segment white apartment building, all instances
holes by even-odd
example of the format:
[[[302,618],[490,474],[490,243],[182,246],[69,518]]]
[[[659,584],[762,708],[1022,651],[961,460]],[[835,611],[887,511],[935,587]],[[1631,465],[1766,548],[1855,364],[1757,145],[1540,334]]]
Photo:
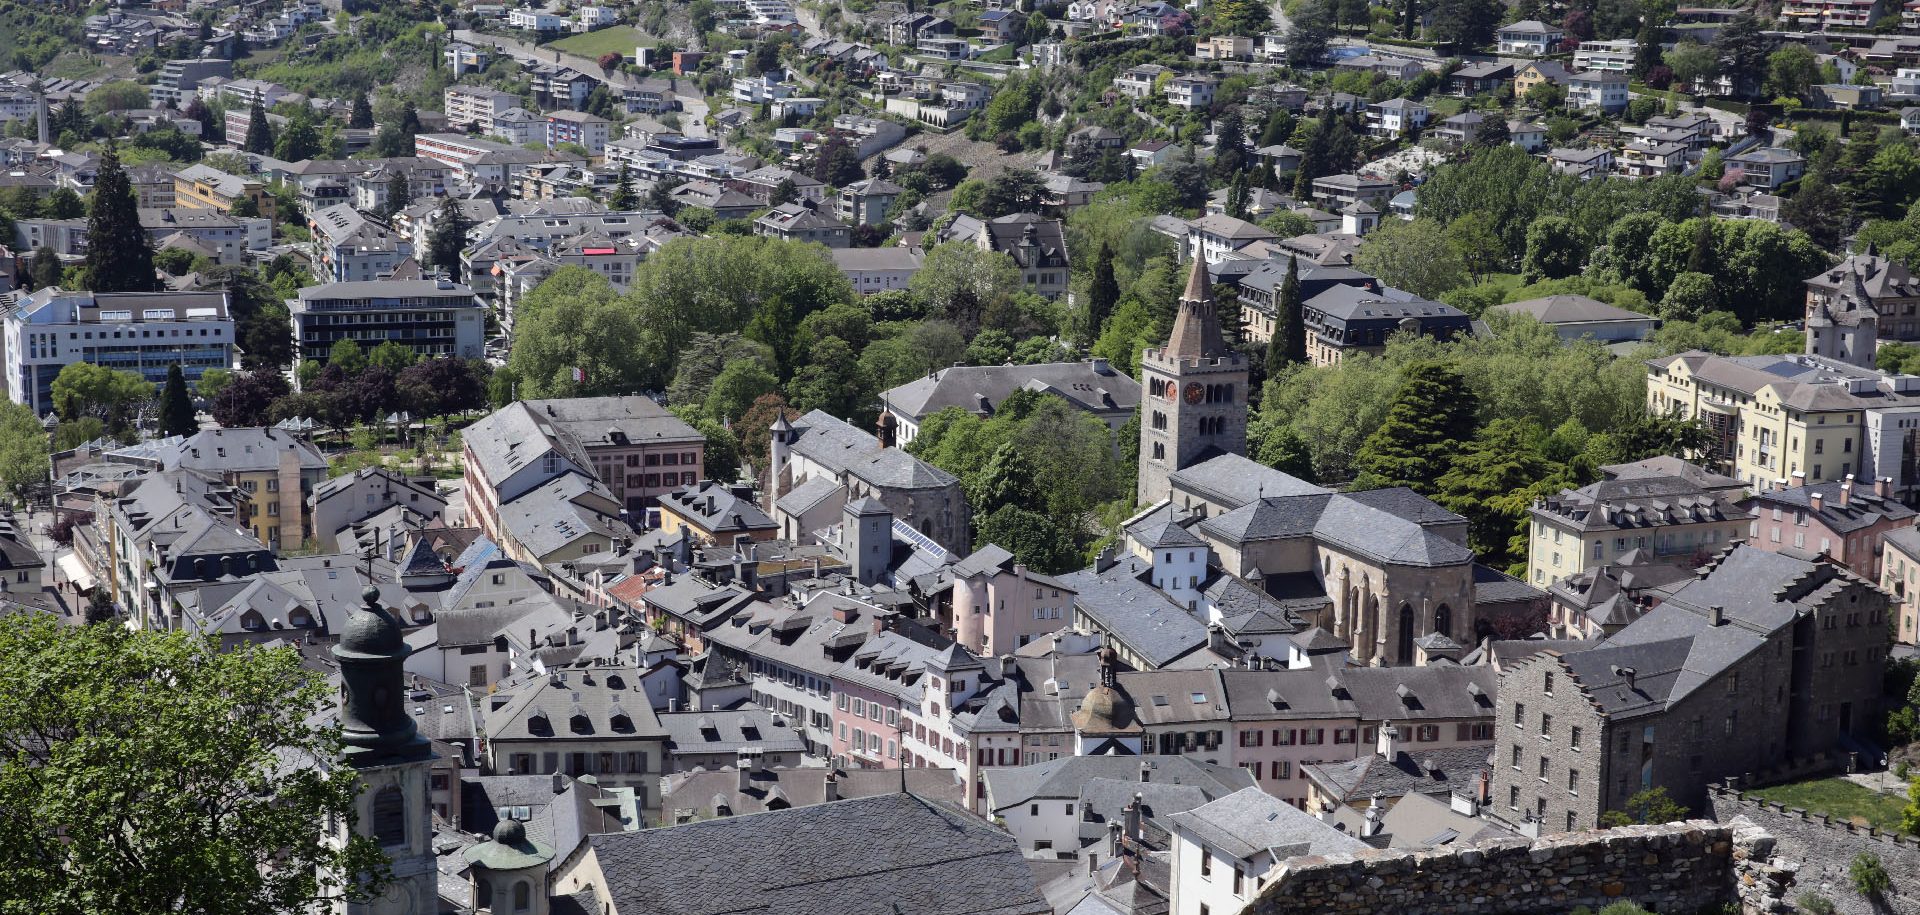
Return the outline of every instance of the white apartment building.
[[[96,293],[48,287],[22,298],[0,317],[4,323],[5,379],[11,398],[42,415],[52,411],[51,385],[63,367],[82,361],[137,374],[158,386],[165,382],[170,367],[178,363],[191,384],[208,368],[226,368],[233,364],[234,329],[225,292]]]
[[[510,93],[488,87],[455,85],[444,89],[444,108],[449,126],[460,128],[475,126],[481,133],[495,134],[495,119],[497,115],[518,107],[522,103],[518,97]]]
[[[1638,46],[1633,39],[1618,39],[1607,41],[1584,41],[1575,52],[1574,60],[1575,70],[1605,71],[1620,73],[1631,71]]]

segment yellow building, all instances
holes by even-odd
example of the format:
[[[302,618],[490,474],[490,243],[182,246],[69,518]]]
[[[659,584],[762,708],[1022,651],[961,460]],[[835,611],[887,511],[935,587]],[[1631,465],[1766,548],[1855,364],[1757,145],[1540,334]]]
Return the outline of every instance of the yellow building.
[[[249,198],[253,200],[261,217],[275,218],[275,201],[263,182],[253,178],[237,176],[197,163],[175,173],[174,194],[176,206],[195,209],[214,209],[227,213],[238,200]]]
[[[1906,527],[1889,532],[1882,537],[1884,550],[1881,563],[1880,587],[1897,601],[1898,628],[1894,638],[1900,643],[1910,645],[1920,644],[1920,596],[1916,596],[1916,589],[1920,587],[1920,528]]]
[[[1845,479],[1848,475],[1897,474],[1897,459],[1877,468],[1872,457],[1880,430],[1891,436],[1888,445],[1898,447],[1898,431],[1920,416],[1920,393],[1909,376],[1885,377],[1871,371],[1809,356],[1722,357],[1696,350],[1648,362],[1647,395],[1650,412],[1703,420],[1715,435],[1708,462],[1753,488],[1782,480],[1810,483]]]
[[[244,503],[239,506],[237,520],[259,541],[277,552],[302,548],[311,534],[306,497],[327,475],[328,462],[312,443],[287,432],[266,428],[209,429],[165,446],[158,457],[166,470],[187,469],[218,480],[246,495]]]
[[[1602,468],[1603,481],[1538,501],[1530,509],[1527,581],[1540,588],[1601,565],[1641,565],[1652,561],[1695,566],[1736,538],[1747,536],[1748,514],[1737,505],[1746,493],[1741,482],[1668,458]]]
[[[1517,98],[1523,98],[1530,89],[1542,83],[1565,84],[1569,74],[1562,64],[1552,61],[1534,61],[1516,72],[1514,79],[1514,93]]]

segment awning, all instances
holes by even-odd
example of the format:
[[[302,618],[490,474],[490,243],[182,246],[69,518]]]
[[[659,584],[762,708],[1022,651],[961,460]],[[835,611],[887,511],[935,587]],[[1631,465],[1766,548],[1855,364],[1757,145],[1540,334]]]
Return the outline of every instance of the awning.
[[[75,553],[69,551],[55,561],[61,579],[74,584],[82,591],[91,590],[95,585],[94,576],[86,569],[84,564]]]

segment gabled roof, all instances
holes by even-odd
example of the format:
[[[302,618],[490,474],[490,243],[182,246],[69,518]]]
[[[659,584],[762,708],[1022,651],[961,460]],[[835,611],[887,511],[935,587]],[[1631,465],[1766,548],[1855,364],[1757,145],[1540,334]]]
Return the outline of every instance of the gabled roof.
[[[1322,855],[1357,852],[1367,847],[1361,842],[1272,795],[1253,786],[1192,810],[1172,815],[1169,820],[1181,834],[1191,836],[1208,848],[1218,850],[1239,860],[1250,861],[1265,852],[1277,860],[1300,855]]]
[[[591,836],[588,841],[617,911],[657,915],[734,915],[740,913],[835,915],[865,915],[889,909],[902,915],[1050,915],[1014,838],[965,812],[909,794],[891,794],[633,832]]]

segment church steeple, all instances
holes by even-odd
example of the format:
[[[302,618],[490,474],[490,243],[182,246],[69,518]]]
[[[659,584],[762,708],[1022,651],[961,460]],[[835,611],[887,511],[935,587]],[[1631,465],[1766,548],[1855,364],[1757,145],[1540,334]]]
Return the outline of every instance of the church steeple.
[[[413,718],[406,709],[406,677],[403,667],[410,650],[404,642],[400,623],[380,604],[378,588],[369,585],[363,592],[364,605],[350,610],[341,640],[331,650],[340,665],[344,693],[341,714],[343,754],[354,768],[389,765],[431,758],[431,743],[419,733]]]
[[[1227,350],[1211,294],[1209,278],[1204,257],[1196,251],[1184,293],[1181,298],[1165,353],[1173,358],[1207,358],[1225,355]]]

